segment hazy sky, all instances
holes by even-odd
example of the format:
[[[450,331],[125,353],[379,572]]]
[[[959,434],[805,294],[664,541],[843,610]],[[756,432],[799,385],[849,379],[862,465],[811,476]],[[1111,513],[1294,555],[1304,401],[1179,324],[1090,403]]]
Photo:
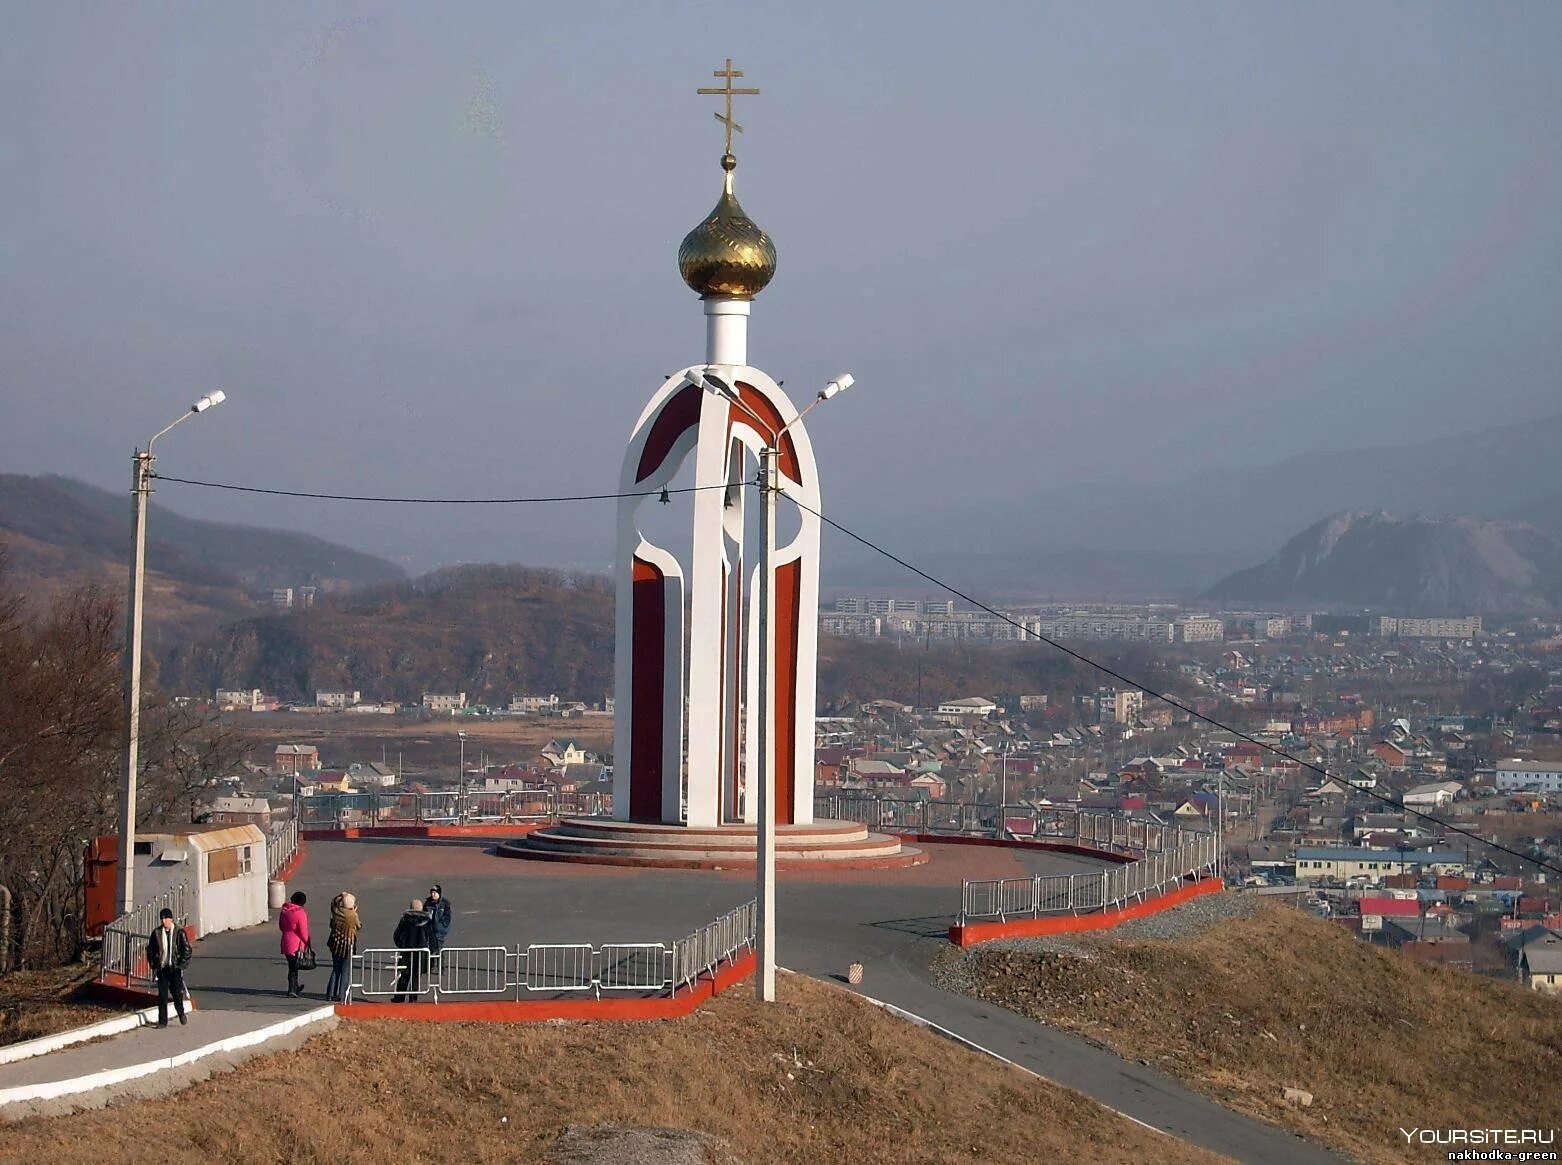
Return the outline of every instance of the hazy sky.
[[[190,477],[355,493],[509,494],[613,489],[624,438],[662,374],[703,357],[701,308],[676,276],[676,243],[712,206],[719,186],[715,100],[693,94],[729,54],[765,92],[741,109],[739,197],[778,243],[779,275],[754,306],[750,358],[804,394],[844,367],[860,382],[812,427],[832,512],[872,530],[981,495],[1042,496],[1062,483],[1124,475],[1148,480],[1220,462],[1250,464],[1303,449],[1418,439],[1562,410],[1562,5],[1555,3],[790,3],[7,5],[0,49],[0,385],[0,470],[63,473],[122,489],[130,450],[211,385],[231,401],[167,440],[159,468]],[[612,507],[452,513],[267,501],[166,486],[158,500],[192,515],[305,528],[421,567],[443,559],[608,563]]]

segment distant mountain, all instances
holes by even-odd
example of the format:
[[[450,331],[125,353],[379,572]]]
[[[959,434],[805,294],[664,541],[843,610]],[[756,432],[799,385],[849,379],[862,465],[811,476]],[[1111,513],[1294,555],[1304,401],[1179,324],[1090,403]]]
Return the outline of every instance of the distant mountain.
[[[1115,477],[1075,483],[1032,498],[994,499],[984,496],[968,510],[919,511],[915,521],[944,531],[935,548],[956,564],[965,556],[992,552],[997,530],[1012,573],[1031,576],[1038,590],[1080,586],[1058,567],[1065,555],[1090,576],[1111,584],[1114,574],[1091,560],[1091,551],[1132,551],[1152,570],[1137,589],[1172,594],[1183,590],[1185,576],[1178,567],[1201,555],[1212,566],[1200,586],[1261,547],[1274,547],[1283,536],[1342,510],[1465,514],[1481,518],[1520,520],[1562,536],[1562,413],[1558,416],[1471,431],[1431,441],[1312,451],[1261,465],[1262,442],[1166,450],[1166,470],[1156,473],[1134,465],[1138,482]],[[1341,420],[1342,441],[1360,437],[1347,418]],[[910,541],[912,531],[891,530],[897,541]],[[1193,458],[1203,467],[1191,475],[1185,468]]]
[[[479,565],[448,568],[412,580],[324,596],[313,610],[261,616],[232,623],[172,652],[162,663],[162,686],[173,692],[208,693],[217,688],[260,688],[288,700],[311,699],[318,690],[358,690],[368,697],[417,703],[425,691],[466,691],[475,702],[506,702],[516,692],[549,692],[599,699],[613,687],[614,592],[609,578],[514,566]]]
[[[254,612],[254,597],[279,586],[315,585],[328,590],[404,579],[404,571],[388,561],[309,535],[279,530],[190,519],[154,504],[149,512],[147,616],[156,641]],[[92,578],[123,587],[130,551],[130,498],[65,477],[0,474],[0,547],[14,576],[29,593],[45,598],[62,587]]]
[[[1462,517],[1400,519],[1382,512],[1344,512],[1332,515],[1291,538],[1277,554],[1263,564],[1228,576],[1205,593],[1207,598],[1225,601],[1268,603],[1310,602],[1388,608],[1400,613],[1454,614],[1544,610],[1562,607],[1562,540],[1529,524]]]

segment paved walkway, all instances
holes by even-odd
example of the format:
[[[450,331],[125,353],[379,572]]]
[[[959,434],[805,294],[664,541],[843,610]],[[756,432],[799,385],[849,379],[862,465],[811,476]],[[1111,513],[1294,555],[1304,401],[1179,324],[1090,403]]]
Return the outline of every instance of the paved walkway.
[[[253,1054],[293,1047],[338,1021],[329,1008],[316,1007],[313,1014],[248,1011],[201,1010],[190,1014],[188,1025],[174,1021],[167,1029],[147,1026],[0,1066],[0,1122],[61,1113],[107,1103],[165,1095],[236,1064]]]
[[[934,987],[927,964],[944,945],[962,879],[1083,871],[1099,867],[1089,859],[1048,853],[934,844],[929,865],[901,871],[803,872],[781,876],[778,944],[782,964],[820,978],[841,980],[851,961],[865,964],[864,993],[910,1011],[1151,1126],[1244,1162],[1319,1165],[1341,1159],[1278,1128],[1234,1113],[1154,1071],[1013,1013]],[[572,866],[501,859],[472,841],[393,841],[309,842],[308,856],[290,889],[304,889],[317,951],[325,952],[329,899],[344,888],[356,893],[365,929],[360,946],[387,946],[402,909],[437,880],[454,908],[451,946],[545,942],[669,942],[753,896],[753,875],[734,872],[668,871]],[[207,1016],[251,1014],[257,1026],[275,1014],[319,1008],[329,964],[305,976],[306,998],[292,1001],[284,996],[285,974],[274,923],[202,940],[186,977]],[[173,1029],[115,1038],[145,1040],[173,1037]]]

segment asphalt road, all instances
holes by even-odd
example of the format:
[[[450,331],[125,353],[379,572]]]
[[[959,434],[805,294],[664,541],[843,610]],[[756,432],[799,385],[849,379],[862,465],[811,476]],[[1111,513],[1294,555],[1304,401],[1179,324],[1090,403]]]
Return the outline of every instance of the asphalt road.
[[[781,964],[802,973],[842,983],[849,963],[864,963],[863,994],[907,1010],[1167,1134],[1255,1165],[1337,1165],[1345,1159],[1271,1125],[1235,1113],[1191,1091],[1169,1077],[1042,1024],[934,986],[928,969],[958,906],[960,878],[1098,869],[1097,862],[1072,856],[932,845],[933,862],[910,871],[783,875],[779,894],[778,943]],[[491,943],[671,941],[754,895],[752,876],[731,872],[626,870],[504,860],[469,842],[314,841],[291,889],[305,890],[317,950],[324,953],[329,899],[341,888],[355,891],[365,926],[363,946],[388,945],[396,920],[409,901],[438,880],[455,911],[450,946]],[[284,999],[285,974],[274,924],[202,940],[188,975],[191,988],[204,1007],[280,1011],[318,1007],[329,963],[306,976],[306,998]]]

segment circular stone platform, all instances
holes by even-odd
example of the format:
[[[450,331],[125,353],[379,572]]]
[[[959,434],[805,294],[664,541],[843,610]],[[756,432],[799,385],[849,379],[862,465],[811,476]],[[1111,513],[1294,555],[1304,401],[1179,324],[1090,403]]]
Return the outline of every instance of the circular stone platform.
[[[534,860],[611,865],[698,869],[739,869],[756,864],[756,828],[751,825],[733,825],[705,828],[593,818],[572,818],[497,846],[501,856]],[[914,866],[928,861],[927,854],[889,835],[871,832],[861,823],[821,819],[809,825],[784,825],[777,828],[777,868],[883,869]]]

